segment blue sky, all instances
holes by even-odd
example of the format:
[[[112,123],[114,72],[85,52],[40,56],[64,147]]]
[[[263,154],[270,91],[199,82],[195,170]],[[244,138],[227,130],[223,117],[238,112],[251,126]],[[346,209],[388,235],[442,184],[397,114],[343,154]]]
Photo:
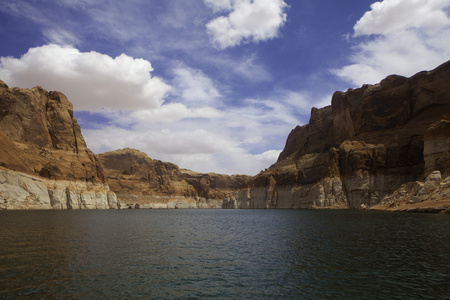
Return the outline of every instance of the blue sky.
[[[386,0],[382,1],[354,0],[339,1],[331,0],[140,0],[120,1],[86,0],[3,0],[0,10],[0,78],[10,86],[29,88],[39,85],[48,90],[58,90],[66,94],[73,104],[88,147],[96,153],[129,147],[144,151],[152,158],[176,163],[181,167],[203,172],[255,174],[274,163],[283,147],[291,129],[308,122],[311,108],[329,105],[334,91],[358,87],[365,83],[374,84],[390,74],[410,76],[420,71],[432,69],[450,58],[450,0]]]

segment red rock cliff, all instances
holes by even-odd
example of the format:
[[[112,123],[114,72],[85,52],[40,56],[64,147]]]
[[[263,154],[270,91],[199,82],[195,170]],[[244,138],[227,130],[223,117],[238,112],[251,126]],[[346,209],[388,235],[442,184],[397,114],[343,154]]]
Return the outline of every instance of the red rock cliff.
[[[106,183],[102,168],[94,155],[87,147],[81,132],[80,127],[73,115],[73,105],[61,92],[48,92],[39,86],[32,89],[9,88],[1,81],[0,86],[0,128],[3,132],[2,138],[11,147],[16,146],[13,152],[17,156],[22,157],[21,161],[26,167],[17,168],[8,161],[13,159],[12,155],[2,155],[0,159],[14,170],[25,171],[45,178],[61,180],[78,180],[91,182]]]
[[[146,154],[137,150],[128,148],[99,154],[98,157],[104,167],[107,179],[111,188],[118,196],[121,201],[133,207],[137,204],[141,207],[168,208],[221,208],[223,199],[229,197],[231,192],[241,186],[250,176],[236,175],[232,176],[216,174],[205,174],[181,169],[175,164],[152,159]]]
[[[73,115],[73,106],[61,92],[48,92],[39,86],[32,89],[10,88],[0,80],[0,209],[64,209],[68,208],[81,209],[92,208],[97,209],[114,208],[118,207],[116,195],[110,191],[105,178],[102,167],[93,153],[88,149],[81,133],[80,127]]]
[[[297,126],[289,135],[284,149],[280,155],[277,163],[255,177],[246,188],[224,203],[225,207],[255,207],[277,208],[316,207],[358,207],[371,206],[380,202],[383,197],[399,188],[403,183],[424,179],[436,168],[445,174],[449,171],[448,154],[450,152],[446,120],[431,126],[450,113],[450,61],[431,71],[421,72],[410,78],[394,75],[389,76],[376,85],[365,85],[357,89],[351,89],[346,92],[337,92],[332,96],[332,105],[320,109],[312,108],[309,124],[302,126]],[[433,141],[424,142],[425,135]]]

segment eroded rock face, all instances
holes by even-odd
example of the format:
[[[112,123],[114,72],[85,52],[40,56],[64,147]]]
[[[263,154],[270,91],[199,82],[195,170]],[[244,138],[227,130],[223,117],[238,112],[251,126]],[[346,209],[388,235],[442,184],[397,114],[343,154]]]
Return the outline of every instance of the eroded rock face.
[[[368,144],[358,141],[346,141],[339,146],[339,161],[340,177],[343,182],[343,190],[345,190],[348,201],[348,206],[352,208],[358,208],[362,206],[370,206],[378,203],[380,198],[386,194],[385,188],[386,154],[386,148],[383,144],[378,145]]]
[[[5,166],[14,170],[22,171],[49,179],[64,180],[77,180],[98,183],[106,183],[102,168],[93,153],[88,149],[81,133],[81,129],[73,115],[73,106],[61,92],[48,92],[40,87],[36,87],[32,89],[9,88],[2,82],[0,86],[0,128],[4,134],[0,134],[0,138],[5,144],[1,161]],[[20,156],[23,167],[14,162],[14,156]]]
[[[81,133],[80,127],[73,115],[73,106],[64,95],[58,92],[48,92],[38,86],[32,89],[10,88],[0,80],[0,208],[5,209],[103,209],[120,207],[115,194],[110,191],[105,179],[102,167],[92,152],[88,149]]]
[[[120,150],[103,153],[98,155],[99,160],[103,165],[111,189],[119,194],[130,193],[137,195],[173,195],[189,197],[197,195],[195,189],[183,180],[180,169],[174,164],[153,160],[144,153],[137,150],[127,148],[127,149]]]
[[[101,183],[97,183],[78,181],[54,180],[47,179],[10,170],[0,169],[0,209],[7,209],[9,210],[20,209],[115,209],[120,208],[116,195],[110,191],[108,185]]]
[[[450,176],[450,115],[446,115],[440,120],[430,126],[424,136],[424,149],[425,171],[426,176],[435,170],[439,170],[444,178]]]
[[[117,193],[119,200],[132,206],[136,203],[142,208],[218,208],[222,207],[222,199],[229,197],[231,192],[251,177],[247,176],[232,176],[216,174],[206,174],[180,169],[176,164],[151,159],[143,152],[129,148],[100,154],[98,157],[103,165],[108,182],[112,190]]]
[[[346,92],[336,92],[333,96],[331,105],[321,109],[312,108],[309,124],[302,126],[297,126],[289,135],[284,149],[280,155],[277,163],[258,175],[248,184],[247,188],[236,193],[224,201],[224,207],[263,208],[276,208],[347,207],[354,208],[369,207],[378,203],[387,195],[395,191],[404,183],[422,180],[433,170],[438,170],[447,176],[449,169],[450,162],[449,121],[442,116],[450,113],[450,61],[429,72],[421,72],[410,78],[392,75],[375,85],[365,85],[358,89],[351,89]]]

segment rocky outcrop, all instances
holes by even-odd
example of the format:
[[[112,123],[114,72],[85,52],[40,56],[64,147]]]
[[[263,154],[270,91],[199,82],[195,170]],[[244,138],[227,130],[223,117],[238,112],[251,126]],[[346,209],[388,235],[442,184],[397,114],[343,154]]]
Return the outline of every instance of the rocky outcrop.
[[[0,135],[3,141],[8,137],[20,150],[15,149],[13,155],[19,153],[23,163],[26,167],[21,170],[49,179],[66,180],[78,180],[99,183],[105,183],[105,178],[101,166],[94,155],[87,147],[81,132],[80,127],[73,115],[73,106],[61,92],[48,92],[39,86],[32,89],[9,88],[2,82],[0,86],[0,128],[5,135]],[[11,155],[2,156],[2,163],[15,167],[11,165],[12,160]]]
[[[421,181],[409,182],[402,185],[393,193],[384,197],[379,204],[373,207],[373,209],[398,211],[419,212],[445,212],[450,213],[450,117],[447,115],[440,120],[430,126],[424,136],[424,157],[425,165],[424,174],[428,176],[425,181]]]
[[[424,182],[420,181],[406,183],[393,193],[387,196],[378,204],[372,207],[371,209],[376,210],[401,211],[410,212],[437,212],[450,213],[450,177],[446,177],[444,181],[441,174],[438,170],[431,172]]]
[[[73,106],[63,94],[58,92],[48,92],[39,86],[32,89],[10,88],[4,83],[0,82],[0,207],[8,209],[47,209],[114,208],[118,207],[117,199],[107,186],[102,167],[93,153],[88,149],[81,133],[81,129],[73,115]]]
[[[358,89],[351,89],[346,92],[336,92],[333,96],[331,105],[320,109],[312,108],[309,124],[302,126],[298,126],[289,134],[285,147],[276,163],[250,181],[246,188],[235,193],[223,203],[223,207],[256,208],[365,208],[378,204],[386,196],[395,191],[404,183],[422,180],[433,170],[437,170],[446,175],[449,171],[449,149],[448,129],[449,121],[444,116],[450,113],[450,61],[432,71],[419,73],[410,78],[392,75],[375,85],[365,85]]]
[[[221,208],[223,199],[229,197],[231,192],[251,177],[247,176],[211,174],[204,174],[186,170],[182,170],[175,164],[152,159],[146,154],[140,151],[128,148],[99,154],[98,157],[103,165],[109,186],[117,195],[120,201],[128,206],[133,207],[138,204],[140,208]]]

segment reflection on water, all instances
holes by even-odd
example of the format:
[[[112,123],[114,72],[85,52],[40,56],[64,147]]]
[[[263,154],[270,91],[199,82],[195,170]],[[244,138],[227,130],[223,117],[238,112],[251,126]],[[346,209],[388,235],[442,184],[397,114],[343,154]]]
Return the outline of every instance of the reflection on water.
[[[7,299],[28,296],[32,298],[213,298],[252,298],[256,299],[291,298],[351,298],[358,299],[409,298],[446,298],[450,293],[450,215],[437,215],[347,211],[238,210],[174,210],[70,211],[0,211],[0,299]]]

